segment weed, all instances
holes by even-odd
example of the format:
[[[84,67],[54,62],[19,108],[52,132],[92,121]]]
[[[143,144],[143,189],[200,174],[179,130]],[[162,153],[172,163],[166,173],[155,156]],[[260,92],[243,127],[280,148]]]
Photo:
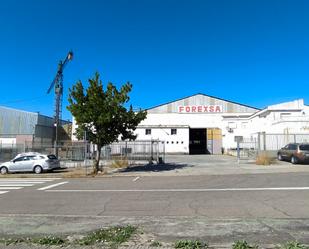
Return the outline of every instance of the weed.
[[[259,165],[268,165],[273,164],[275,160],[266,153],[261,153],[257,156],[256,160],[256,164]]]
[[[9,245],[13,245],[21,243],[28,241],[27,240],[23,238],[8,238],[6,239],[0,239],[0,244],[3,244],[7,246]]]
[[[93,245],[99,243],[109,243],[113,245],[118,245],[129,240],[136,230],[136,228],[132,226],[128,225],[130,226],[122,227],[114,227],[105,229],[101,229],[93,232],[89,234],[83,238],[77,241],[76,242],[80,245]]]
[[[309,249],[309,247],[299,243],[300,242],[295,241],[292,241],[288,242],[285,244],[279,247],[281,249]]]
[[[150,247],[160,247],[163,245],[158,241],[153,241],[150,245]]]
[[[42,245],[63,245],[67,242],[63,238],[50,236],[45,236],[47,237],[39,238],[35,238],[31,240],[32,243]]]
[[[180,240],[175,242],[175,248],[184,249],[200,249],[204,248],[204,249],[208,248],[208,246],[207,244],[202,242],[198,240]]]
[[[244,240],[238,240],[240,241],[236,241],[232,246],[232,249],[256,249],[259,247],[256,245],[252,245],[248,244],[248,242]]]

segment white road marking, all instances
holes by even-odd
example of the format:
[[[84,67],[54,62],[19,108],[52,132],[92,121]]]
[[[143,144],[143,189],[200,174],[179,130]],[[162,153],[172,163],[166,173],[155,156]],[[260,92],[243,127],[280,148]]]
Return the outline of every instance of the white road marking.
[[[13,184],[8,183],[6,184],[0,184],[0,187],[15,187],[13,186],[20,187],[24,187],[33,186],[34,184],[19,183]]]
[[[69,182],[61,182],[56,184],[55,184],[40,188],[37,190],[45,190],[53,188],[58,186],[63,185]]]
[[[309,187],[279,187],[275,188],[233,188],[211,189],[113,189],[109,190],[105,189],[104,190],[100,189],[95,189],[89,190],[85,189],[77,190],[72,189],[70,190],[47,190],[47,192],[221,192],[242,191],[286,191],[305,190],[309,190]]]
[[[16,190],[21,189],[24,187],[0,187],[0,190]]]
[[[138,180],[139,179],[141,178],[139,177],[137,177],[132,180],[134,182]]]
[[[0,178],[0,181],[43,181],[45,182],[50,181],[59,180],[62,178]]]
[[[0,184],[40,184],[45,183],[47,182],[41,181],[0,181]]]
[[[60,178],[0,178],[0,190],[17,190],[21,189],[25,187],[30,187],[36,185],[42,184],[57,180],[62,179]],[[0,191],[1,194],[4,194],[10,192],[8,191]]]

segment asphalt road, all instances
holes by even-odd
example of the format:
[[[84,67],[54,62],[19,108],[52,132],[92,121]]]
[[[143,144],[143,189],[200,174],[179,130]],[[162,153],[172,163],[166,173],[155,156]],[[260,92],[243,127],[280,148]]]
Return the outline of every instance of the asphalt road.
[[[224,175],[212,176],[189,176],[113,177],[70,179],[56,179],[48,181],[32,180],[29,186],[23,186],[19,189],[4,189],[21,184],[8,179],[0,179],[0,234],[28,233],[32,232],[43,233],[55,231],[63,232],[85,231],[103,225],[125,223],[144,224],[147,229],[153,233],[170,236],[195,236],[200,234],[207,226],[212,228],[210,236],[214,238],[219,234],[224,235],[224,231],[234,238],[241,234],[260,234],[259,239],[265,239],[265,231],[271,233],[269,239],[295,238],[295,233],[301,241],[309,241],[309,173],[283,173],[279,174]],[[22,179],[25,185],[32,179]],[[236,236],[237,227],[241,230]],[[204,230],[203,237],[207,234]]]
[[[217,176],[139,177],[111,177],[87,179],[57,179],[51,182],[42,183],[32,186],[27,186],[17,190],[10,190],[0,196],[0,208],[2,214],[29,214],[70,215],[127,216],[169,216],[204,216],[212,218],[309,218],[309,173],[291,173],[284,174],[231,175]],[[37,190],[41,187],[62,183],[46,189]],[[15,186],[13,182],[10,186]]]

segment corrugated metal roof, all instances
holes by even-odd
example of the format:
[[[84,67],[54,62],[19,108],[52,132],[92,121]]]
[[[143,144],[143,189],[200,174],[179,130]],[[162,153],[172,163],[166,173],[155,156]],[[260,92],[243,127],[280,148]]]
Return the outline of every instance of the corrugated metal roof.
[[[199,93],[191,96],[170,102],[160,105],[154,107],[147,110],[148,113],[177,113],[178,111],[178,106],[182,105],[182,106],[205,105],[218,105],[222,106],[223,109],[223,113],[253,113],[259,111],[260,109],[249,106],[218,98]]]

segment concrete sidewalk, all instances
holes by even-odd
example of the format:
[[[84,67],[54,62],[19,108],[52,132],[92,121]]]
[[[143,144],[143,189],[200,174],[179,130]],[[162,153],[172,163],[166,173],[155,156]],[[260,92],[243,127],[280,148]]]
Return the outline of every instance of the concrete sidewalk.
[[[206,217],[174,217],[170,216],[160,217],[128,217],[94,216],[42,216],[20,215],[18,216],[0,216],[0,237],[19,237],[53,235],[59,236],[68,235],[80,235],[96,229],[120,225],[132,225],[137,226],[142,233],[135,238],[132,243],[128,243],[127,246],[133,246],[134,248],[149,247],[150,241],[159,241],[168,247],[171,247],[175,241],[182,239],[198,239],[203,241],[218,248],[225,248],[231,246],[234,241],[241,240],[245,240],[251,243],[257,244],[265,248],[270,247],[270,245],[282,244],[288,241],[298,241],[305,244],[309,244],[309,219],[209,219]]]
[[[256,165],[255,162],[241,161],[239,163],[235,157],[223,155],[167,155],[165,159],[166,164],[160,165],[155,164],[153,165],[140,165],[132,166],[124,170],[120,169],[110,171],[110,174],[115,175],[138,176],[144,176],[163,175],[170,176],[185,175],[189,176],[200,175],[232,175],[243,174],[286,173],[309,172],[309,165],[301,164],[294,165],[288,162],[278,161],[271,165]]]
[[[220,155],[166,155],[165,164],[143,164],[139,161],[131,162],[133,165],[123,169],[119,169],[104,167],[105,174],[100,174],[95,177],[127,176],[186,176],[209,175],[227,175],[250,174],[281,173],[288,173],[309,172],[309,165],[303,164],[294,165],[288,162],[276,161],[274,164],[265,166],[261,165],[257,165],[253,162],[243,161],[243,160],[238,163],[237,158],[232,156]],[[86,172],[90,172],[92,168],[79,167],[77,168],[68,168],[68,169],[52,173],[47,173],[38,175],[31,173],[12,174],[6,175],[0,175],[0,178],[21,177],[21,178],[36,177],[60,177],[64,178],[79,177],[85,177]]]

